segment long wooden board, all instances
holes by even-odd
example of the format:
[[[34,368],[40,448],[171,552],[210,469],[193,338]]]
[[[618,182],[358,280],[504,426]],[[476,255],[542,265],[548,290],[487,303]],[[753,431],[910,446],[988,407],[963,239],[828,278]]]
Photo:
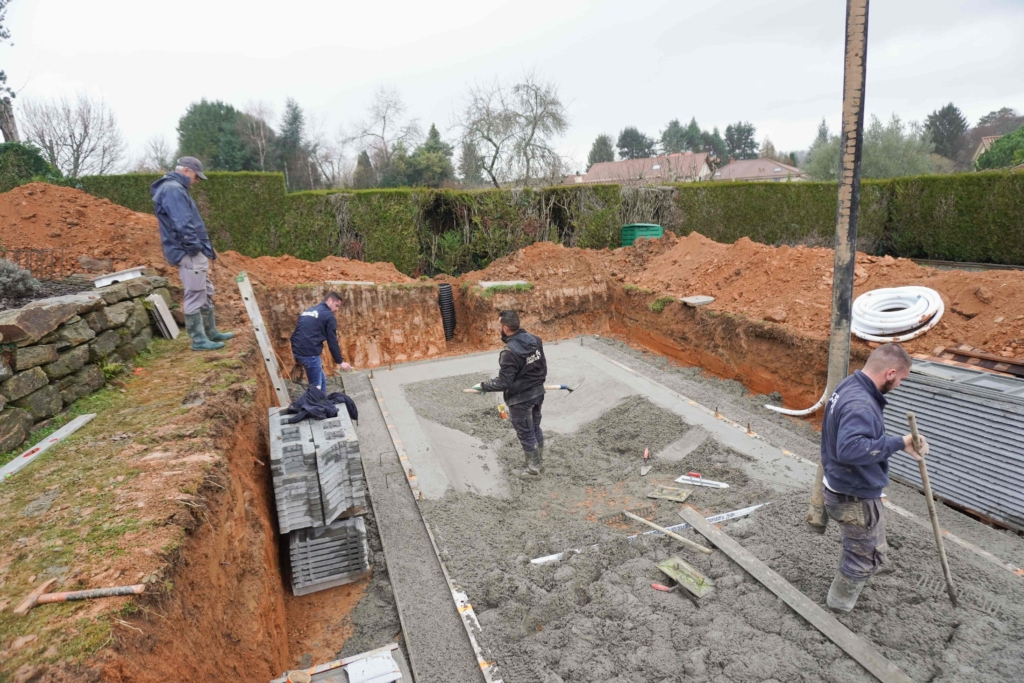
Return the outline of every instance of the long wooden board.
[[[706,521],[703,516],[690,506],[686,506],[678,513],[695,529],[809,622],[883,683],[914,683],[912,679],[892,663],[880,655],[873,646],[851,631],[722,531]]]
[[[272,346],[249,279],[247,273],[243,271],[236,278],[239,289],[248,315],[255,332],[260,349],[280,407],[287,407],[290,403],[290,397],[280,374],[280,369]]]

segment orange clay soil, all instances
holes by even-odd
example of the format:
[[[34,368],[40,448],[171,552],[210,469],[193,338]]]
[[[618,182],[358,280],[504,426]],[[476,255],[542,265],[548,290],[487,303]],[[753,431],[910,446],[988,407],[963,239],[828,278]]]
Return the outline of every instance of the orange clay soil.
[[[65,268],[68,272],[82,271],[79,256],[110,260],[112,272],[137,266],[150,266],[177,283],[177,269],[168,265],[162,256],[157,221],[153,213],[139,213],[75,189],[34,182],[0,194],[0,243],[9,248],[64,248]],[[333,256],[316,263],[301,260],[290,256],[249,258],[231,250],[220,254],[213,270],[215,286],[223,292],[235,292],[234,275],[243,270],[248,271],[254,281],[270,286],[336,280],[353,280],[383,282],[406,282],[411,280],[389,263],[366,263]]]
[[[717,243],[697,233],[679,239],[670,233],[660,240],[640,240],[637,246],[606,251],[569,248],[549,243],[537,243],[493,263],[486,269],[464,275],[462,281],[524,279],[541,288],[576,286],[609,278],[621,285],[650,290],[656,295],[679,297],[702,294],[717,298],[709,308],[773,322],[800,336],[818,340],[827,338],[829,328],[833,254],[831,248],[771,247],[743,238],[730,245]],[[965,343],[1005,356],[1024,357],[1024,317],[1020,302],[1024,300],[1024,272],[1002,270],[983,272],[945,271],[919,266],[910,260],[857,254],[855,296],[874,289],[910,285],[926,286],[940,292],[947,308],[942,321],[933,331],[906,344],[911,352],[932,353],[937,347]]]

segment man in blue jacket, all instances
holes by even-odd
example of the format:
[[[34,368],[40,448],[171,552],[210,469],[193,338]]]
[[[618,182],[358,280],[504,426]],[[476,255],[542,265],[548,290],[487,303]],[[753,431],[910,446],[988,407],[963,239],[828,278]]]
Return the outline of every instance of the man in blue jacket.
[[[337,324],[335,313],[341,307],[341,296],[335,292],[330,292],[320,304],[307,309],[300,314],[296,327],[290,339],[293,356],[296,362],[304,367],[310,386],[316,386],[326,393],[326,376],[323,370],[321,356],[325,340],[334,361],[344,372],[352,368],[343,359],[337,339]]]
[[[821,453],[824,471],[823,490],[827,514],[839,524],[843,549],[837,573],[828,593],[827,604],[833,610],[847,612],[852,610],[867,579],[878,571],[885,558],[887,550],[882,492],[889,482],[888,469],[890,457],[901,450],[918,460],[928,452],[928,445],[922,435],[920,456],[914,448],[911,435],[887,436],[883,419],[883,408],[888,404],[883,395],[898,387],[909,374],[913,361],[899,344],[884,344],[872,352],[863,368],[841,382],[827,404],[823,421]]]
[[[198,351],[219,349],[224,346],[223,341],[233,338],[233,333],[217,331],[212,300],[214,289],[209,276],[210,262],[217,258],[196,204],[189,194],[189,188],[201,179],[206,180],[201,162],[194,157],[187,156],[178,159],[175,170],[151,184],[151,194],[158,223],[164,257],[170,265],[177,266],[184,291],[183,306],[187,331],[192,341],[191,349]]]
[[[523,479],[538,479],[543,470],[544,436],[540,426],[542,417],[541,410],[545,395],[545,386],[547,369],[542,340],[520,328],[520,317],[514,310],[505,310],[500,312],[501,338],[506,345],[499,357],[499,374],[497,378],[476,385],[471,388],[480,393],[502,391],[511,421],[525,454],[525,466],[520,475]]]

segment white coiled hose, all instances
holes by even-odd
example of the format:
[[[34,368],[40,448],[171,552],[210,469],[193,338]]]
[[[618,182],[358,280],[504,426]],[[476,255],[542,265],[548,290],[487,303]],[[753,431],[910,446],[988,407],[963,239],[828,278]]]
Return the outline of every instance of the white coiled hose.
[[[852,313],[852,333],[859,338],[869,341],[887,343],[908,341],[922,335],[934,327],[940,320],[944,312],[944,304],[938,292],[927,287],[906,286],[873,290],[861,295],[854,301]],[[825,394],[812,407],[802,410],[787,409],[765,404],[766,409],[790,416],[806,416],[814,413],[826,402]]]
[[[874,290],[861,295],[854,301],[852,313],[852,333],[859,338],[869,341],[883,343],[904,342],[922,335],[934,327],[940,320],[944,312],[943,300],[937,291],[926,287],[906,286]]]

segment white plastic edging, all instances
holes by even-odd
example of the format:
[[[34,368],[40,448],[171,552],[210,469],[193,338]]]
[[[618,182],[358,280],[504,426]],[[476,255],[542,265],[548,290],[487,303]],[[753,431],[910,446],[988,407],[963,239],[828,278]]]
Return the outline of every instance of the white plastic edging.
[[[85,414],[76,418],[15,458],[0,469],[0,482],[5,481],[14,474],[28,465],[48,450],[48,449],[73,433],[96,417],[96,414]]]

